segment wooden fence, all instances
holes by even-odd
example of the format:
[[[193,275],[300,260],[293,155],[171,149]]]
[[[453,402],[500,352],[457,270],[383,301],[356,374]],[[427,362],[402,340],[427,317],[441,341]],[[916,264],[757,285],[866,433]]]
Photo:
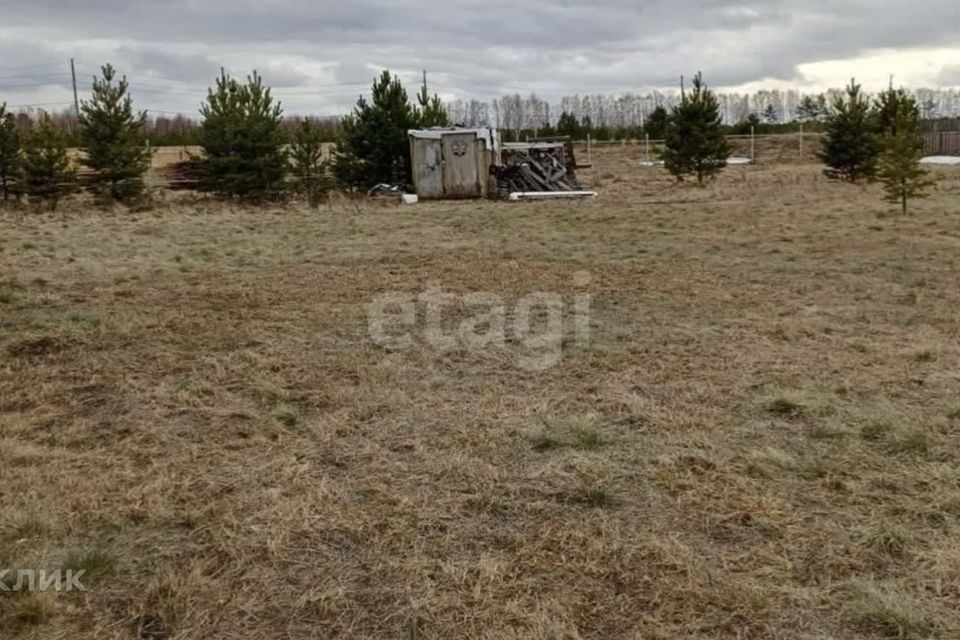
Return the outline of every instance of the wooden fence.
[[[928,155],[960,155],[960,131],[936,131],[924,133],[924,152]]]

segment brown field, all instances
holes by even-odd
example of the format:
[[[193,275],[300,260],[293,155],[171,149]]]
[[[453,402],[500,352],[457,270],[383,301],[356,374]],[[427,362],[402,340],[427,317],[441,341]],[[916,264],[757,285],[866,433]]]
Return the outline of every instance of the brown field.
[[[828,183],[811,163],[731,168],[711,187],[678,186],[659,170],[635,168],[641,147],[598,149],[585,179],[602,193],[596,201],[573,203],[438,202],[403,208],[387,202],[338,200],[316,212],[297,206],[256,209],[167,195],[149,212],[101,211],[69,203],[56,213],[0,212],[0,569],[86,569],[86,592],[0,593],[0,637],[42,639],[379,638],[390,639],[960,638],[960,287],[960,171],[943,171],[937,192],[905,218],[880,201],[879,188]],[[517,366],[527,347],[515,341],[488,350],[384,349],[369,337],[366,305],[384,291],[422,292],[429,282],[455,293],[492,292],[512,302],[535,291],[592,295],[590,345],[565,340],[562,362],[543,372]],[[469,313],[458,305],[447,310],[448,323]]]
[[[152,149],[151,166],[154,170],[189,160],[190,158],[202,155],[202,147],[198,146],[166,146]],[[323,159],[328,160],[335,145],[332,143],[323,143]]]

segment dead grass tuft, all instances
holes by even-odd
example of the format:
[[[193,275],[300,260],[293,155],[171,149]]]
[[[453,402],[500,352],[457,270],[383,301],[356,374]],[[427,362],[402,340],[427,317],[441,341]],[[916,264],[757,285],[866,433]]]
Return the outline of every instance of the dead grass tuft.
[[[931,631],[931,627],[918,603],[893,589],[869,583],[855,587],[859,593],[853,605],[852,616],[860,629],[886,638],[907,639],[925,637]]]
[[[300,412],[293,406],[283,404],[276,407],[271,414],[274,420],[286,427],[292,427],[297,425],[301,419]]]
[[[774,415],[787,418],[796,418],[801,417],[804,413],[805,407],[799,402],[786,396],[780,396],[772,400],[767,404],[766,408],[768,412]]]
[[[85,578],[99,578],[113,573],[116,568],[118,560],[115,552],[104,547],[96,547],[97,548],[75,550],[68,552],[61,565],[63,570],[70,570],[74,572],[85,571]]]
[[[11,357],[39,357],[57,353],[63,350],[69,346],[69,342],[65,339],[59,336],[42,335],[19,339],[9,343],[6,347],[7,355]]]
[[[12,608],[12,618],[14,625],[30,627],[47,624],[55,614],[55,607],[53,599],[49,593],[27,593],[14,597]]]
[[[919,430],[913,429],[904,429],[895,432],[887,447],[888,452],[895,454],[924,455],[928,453],[931,447],[931,439],[927,434]]]
[[[577,492],[575,496],[575,501],[586,506],[594,508],[601,508],[610,506],[614,503],[614,499],[611,493],[603,486],[595,485],[593,486],[581,487]]]
[[[543,452],[567,448],[584,451],[593,451],[601,448],[607,443],[598,425],[591,418],[578,418],[565,421],[552,422],[544,421],[542,429],[530,439],[534,451]]]

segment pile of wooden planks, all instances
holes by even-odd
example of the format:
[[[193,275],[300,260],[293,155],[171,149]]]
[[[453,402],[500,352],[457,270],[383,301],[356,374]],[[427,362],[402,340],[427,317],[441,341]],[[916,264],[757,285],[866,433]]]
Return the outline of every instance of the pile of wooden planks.
[[[155,173],[166,183],[166,187],[171,190],[195,190],[200,182],[200,178],[201,166],[198,158],[192,158],[165,165],[155,168]]]
[[[576,178],[574,161],[569,156],[566,143],[559,142],[541,142],[507,143],[502,146],[500,156],[500,164],[492,168],[491,172],[496,181],[498,195],[503,198],[508,198],[512,193],[523,192],[564,192],[579,191],[581,188]]]

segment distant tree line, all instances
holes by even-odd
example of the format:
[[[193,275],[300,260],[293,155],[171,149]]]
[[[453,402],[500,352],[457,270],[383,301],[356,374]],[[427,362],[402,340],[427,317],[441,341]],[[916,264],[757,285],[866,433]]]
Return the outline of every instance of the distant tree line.
[[[588,116],[581,120],[574,115],[566,112],[561,113],[556,125],[533,128],[523,128],[519,130],[501,129],[501,137],[507,142],[520,141],[536,137],[547,137],[556,135],[569,136],[575,140],[583,141],[589,138],[595,141],[604,142],[627,140],[643,140],[647,135],[652,140],[662,141],[665,137],[667,117],[670,111],[664,107],[656,107],[642,126],[615,128],[604,126],[597,126]],[[721,121],[718,127],[727,135],[762,135],[795,133],[800,130],[801,122],[781,123],[766,123],[758,116],[752,115],[742,122],[734,124],[726,124]],[[822,130],[822,120],[802,124],[807,132],[817,132]]]
[[[644,93],[573,95],[552,103],[535,95],[512,94],[492,101],[456,100],[443,104],[437,97],[433,109],[442,108],[453,123],[465,126],[498,126],[506,140],[519,140],[536,135],[572,135],[579,139],[590,138],[601,141],[631,139],[663,139],[662,116],[680,101],[680,93],[652,91]],[[844,90],[833,89],[820,93],[805,94],[798,91],[762,90],[751,94],[716,93],[722,124],[727,134],[764,134],[797,132],[802,124],[807,131],[820,131],[836,97],[843,95]],[[960,89],[918,89],[909,93],[916,101],[925,130],[960,130]],[[152,146],[199,145],[201,120],[181,115],[148,113],[145,125],[146,136]],[[52,121],[66,132],[68,146],[79,146],[76,114],[71,110],[50,114]],[[335,142],[341,132],[342,118],[337,116],[310,117],[325,142]],[[40,117],[40,112],[30,110],[15,115],[21,130]],[[291,135],[300,125],[302,116],[284,115],[283,128]]]
[[[492,101],[458,100],[448,103],[447,108],[454,122],[468,126],[496,126],[516,137],[522,137],[533,132],[559,128],[564,116],[573,116],[581,125],[582,134],[590,133],[595,140],[639,138],[648,121],[658,109],[668,112],[683,99],[679,92],[652,91],[648,93],[598,94],[566,96],[554,103],[534,95],[511,94]],[[765,127],[767,132],[797,130],[802,122],[808,128],[814,127],[826,117],[835,98],[844,92],[839,89],[832,89],[825,92],[805,94],[795,90],[762,90],[751,94],[733,93],[716,93],[722,125],[749,131],[749,123]],[[960,90],[954,89],[919,89],[911,92],[920,110],[921,120],[936,120],[940,118],[960,118]]]

